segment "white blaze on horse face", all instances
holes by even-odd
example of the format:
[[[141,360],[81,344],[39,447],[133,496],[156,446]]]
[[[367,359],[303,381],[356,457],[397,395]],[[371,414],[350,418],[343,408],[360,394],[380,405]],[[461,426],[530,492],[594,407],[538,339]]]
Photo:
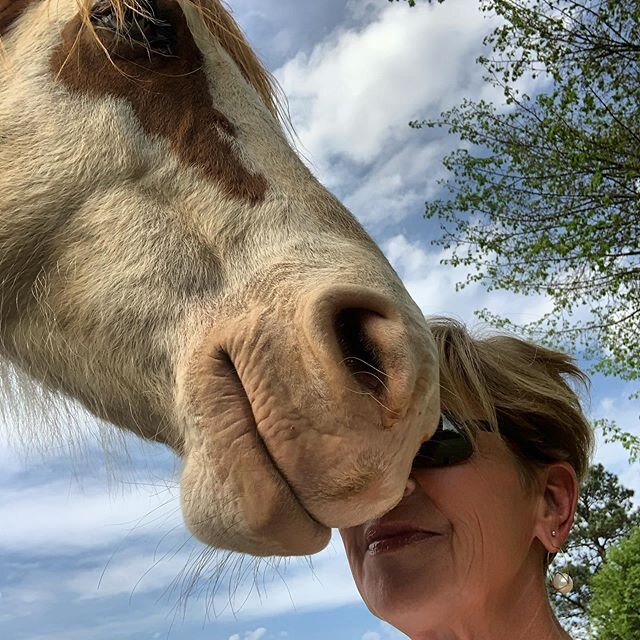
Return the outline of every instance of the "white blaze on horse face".
[[[258,554],[308,554],[328,543],[330,526],[349,526],[380,514],[401,499],[415,451],[434,429],[439,411],[436,353],[420,313],[380,251],[346,209],[315,180],[293,151],[265,100],[263,77],[245,41],[228,35],[235,27],[217,0],[145,0],[154,20],[142,20],[128,9],[124,14],[126,38],[112,32],[115,0],[92,4],[97,40],[80,17],[76,0],[0,2],[5,67],[0,78],[0,339],[0,354],[43,384],[79,400],[96,415],[148,438],[168,443],[183,457],[182,508],[191,531],[208,544]],[[202,7],[215,14],[222,26],[205,22]]]

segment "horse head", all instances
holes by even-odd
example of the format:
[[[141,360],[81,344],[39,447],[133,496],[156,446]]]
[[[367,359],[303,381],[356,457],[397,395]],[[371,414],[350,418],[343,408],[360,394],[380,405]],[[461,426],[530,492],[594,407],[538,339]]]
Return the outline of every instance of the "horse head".
[[[437,365],[433,344],[423,318],[384,256],[350,213],[311,175],[287,139],[271,80],[229,14],[217,0],[56,0],[0,0],[0,356],[44,387],[75,399],[102,420],[172,447],[182,458],[181,497],[184,517],[193,534],[209,545],[261,555],[311,554],[327,544],[331,527],[352,526],[386,511],[401,499],[414,454],[435,429],[439,410]]]

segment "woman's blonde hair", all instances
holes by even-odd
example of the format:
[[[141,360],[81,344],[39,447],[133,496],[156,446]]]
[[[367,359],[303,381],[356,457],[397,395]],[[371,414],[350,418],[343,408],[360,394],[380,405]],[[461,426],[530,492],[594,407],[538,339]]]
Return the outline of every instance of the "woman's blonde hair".
[[[469,425],[471,432],[479,422],[487,422],[500,433],[521,464],[523,479],[532,482],[536,469],[549,463],[565,461],[574,468],[580,482],[586,477],[594,444],[593,431],[581,407],[577,390],[588,391],[589,379],[567,354],[507,335],[492,335],[474,338],[461,323],[449,318],[434,317],[426,319],[436,342],[439,356],[442,409],[458,420]]]

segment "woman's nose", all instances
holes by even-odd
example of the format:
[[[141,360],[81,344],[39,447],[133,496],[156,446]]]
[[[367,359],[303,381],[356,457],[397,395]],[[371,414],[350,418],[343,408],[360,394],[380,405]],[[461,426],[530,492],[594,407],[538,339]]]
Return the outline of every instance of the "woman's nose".
[[[404,491],[403,498],[405,498],[412,494],[416,488],[416,482],[412,476],[410,476],[407,481],[407,483]]]

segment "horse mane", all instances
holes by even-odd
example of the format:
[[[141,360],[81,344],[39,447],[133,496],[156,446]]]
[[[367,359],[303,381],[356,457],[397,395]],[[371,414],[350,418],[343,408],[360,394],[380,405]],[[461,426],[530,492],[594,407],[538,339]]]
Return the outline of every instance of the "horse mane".
[[[261,62],[228,9],[221,0],[186,0],[201,15],[209,33],[226,51],[238,67],[246,80],[258,93],[269,110],[280,123],[286,126],[290,124],[285,99],[276,80]],[[148,0],[103,0],[111,5],[116,16],[119,29],[123,27],[125,20],[125,13],[127,9],[152,20],[147,4]],[[91,14],[94,0],[76,0],[82,21],[94,36],[99,41],[91,20]]]

